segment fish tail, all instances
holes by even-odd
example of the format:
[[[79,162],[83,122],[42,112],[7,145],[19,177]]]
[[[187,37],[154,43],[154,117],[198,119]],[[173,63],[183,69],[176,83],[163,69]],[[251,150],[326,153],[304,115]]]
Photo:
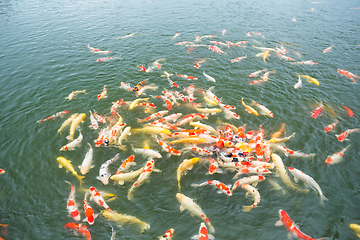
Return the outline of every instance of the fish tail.
[[[150,229],[150,225],[144,222],[142,223],[141,224],[141,233],[145,230],[146,230]]]
[[[191,184],[192,187],[200,187],[202,185],[198,184]]]
[[[132,201],[134,198],[133,193],[133,189],[132,187],[129,191],[127,196],[128,200]]]
[[[251,206],[243,206],[243,212],[247,212],[251,211],[253,207]]]
[[[312,159],[315,155],[316,154],[312,153],[308,155],[308,159]]]
[[[328,201],[328,200],[323,194],[321,195],[320,196],[320,204],[323,205],[324,205],[324,201]]]
[[[215,229],[214,228],[211,224],[210,222],[207,222],[208,231],[213,234],[215,233]]]
[[[76,175],[76,176],[80,182],[80,186],[82,184],[83,180],[85,177],[85,176]]]

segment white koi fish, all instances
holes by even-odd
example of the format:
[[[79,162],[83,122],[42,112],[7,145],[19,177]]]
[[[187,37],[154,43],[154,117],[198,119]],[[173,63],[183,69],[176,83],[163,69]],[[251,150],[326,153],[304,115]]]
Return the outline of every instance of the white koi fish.
[[[180,32],[177,32],[172,38],[171,40],[175,39],[176,37],[180,36]]]
[[[99,125],[92,112],[90,111],[92,110],[89,110],[90,114],[90,118],[91,124],[89,127],[95,130],[97,130],[99,127]]]
[[[123,39],[126,38],[131,37],[135,35],[135,33],[131,33],[131,34],[117,38],[117,40]]]
[[[191,184],[192,187],[199,187],[207,185],[211,185],[219,189],[218,192],[219,194],[224,193],[228,195],[228,196],[232,196],[232,193],[230,189],[231,185],[226,185],[223,183],[217,180],[209,180],[200,184]]]
[[[203,73],[203,74],[206,78],[208,81],[216,82],[215,78],[212,77],[208,75],[204,72]]]
[[[268,69],[261,69],[263,70],[259,70],[254,72],[249,75],[250,78],[258,76],[260,73],[265,71]]]
[[[331,165],[336,164],[342,161],[343,159],[344,154],[346,150],[351,146],[349,144],[347,147],[343,149],[339,152],[334,153],[332,156],[328,156],[326,160],[324,161],[329,165]]]
[[[314,60],[306,60],[308,61],[298,62],[294,62],[290,64],[294,65],[298,65],[300,64],[307,65],[314,65],[319,63],[312,61]]]
[[[177,199],[180,203],[180,211],[188,210],[189,211],[191,215],[198,217],[203,221],[205,221],[205,223],[209,229],[210,234],[215,232],[215,230],[211,224],[210,221],[205,214],[201,208],[190,198],[181,193],[177,193],[176,196]]]
[[[144,168],[143,167],[135,171],[132,171],[128,173],[119,173],[111,176],[110,179],[116,182],[120,185],[123,185],[125,181],[132,181],[132,180],[140,175]]]
[[[79,135],[78,138],[67,144],[62,147],[61,147],[60,151],[74,150],[76,146],[77,147],[80,146],[81,143],[83,139],[83,134],[82,136],[81,131],[79,131]]]
[[[302,82],[301,77],[302,76],[298,75],[298,82],[294,85],[294,89],[296,89],[302,87]]]
[[[298,183],[298,179],[302,180],[305,184],[309,186],[316,191],[317,191],[320,197],[320,201],[322,205],[324,200],[328,200],[323,194],[321,189],[317,182],[311,177],[303,172],[297,169],[292,167],[288,167],[288,168],[290,172],[294,177],[294,181]]]
[[[274,51],[275,53],[276,50],[272,48],[260,47],[255,46],[253,45],[254,48],[264,51]]]
[[[126,91],[133,92],[133,88],[128,84],[123,82],[121,82],[121,84],[119,88],[125,89]]]
[[[236,119],[240,119],[240,116],[234,112],[230,111],[232,110],[224,109],[223,111],[225,115],[225,118],[228,119],[232,119],[232,118]]]
[[[260,109],[260,113],[263,115],[270,117],[274,117],[273,113],[268,109],[264,106],[259,104],[253,100],[252,99],[252,104],[256,106]]]
[[[242,57],[238,57],[236,58],[231,60],[231,63],[238,62],[243,59],[247,58],[247,55]]]
[[[84,159],[81,165],[79,166],[78,166],[82,175],[84,175],[89,172],[90,169],[94,167],[94,165],[92,165],[93,157],[93,151],[92,147],[88,142],[89,147],[90,147],[87,153],[86,154]]]
[[[248,206],[244,206],[243,209],[244,212],[248,212],[252,210],[254,208],[258,206],[260,202],[260,194],[255,188],[248,184],[244,184],[240,186],[245,190],[247,190],[247,195],[250,194],[253,196],[254,201],[252,205]]]
[[[147,162],[140,175],[138,178],[129,190],[127,196],[128,200],[133,200],[133,191],[143,184],[144,182],[149,181],[149,178],[152,172],[160,172],[161,170],[155,168],[155,162],[154,160],[150,158]]]
[[[323,50],[323,53],[325,53],[331,50],[334,46],[333,45]]]
[[[109,179],[111,175],[108,170],[109,165],[119,159],[119,154],[118,152],[113,158],[108,160],[102,164],[99,170],[99,176],[97,176],[97,179],[101,181],[104,185],[107,185],[109,181],[108,179]]]

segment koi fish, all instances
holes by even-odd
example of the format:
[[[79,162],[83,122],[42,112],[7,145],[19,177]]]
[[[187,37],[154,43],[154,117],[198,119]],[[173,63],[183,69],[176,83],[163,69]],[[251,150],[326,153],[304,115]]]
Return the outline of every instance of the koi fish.
[[[287,137],[283,138],[271,138],[269,141],[269,143],[278,143],[285,142],[294,137],[295,135],[295,131],[293,134]]]
[[[177,193],[176,196],[177,199],[180,203],[180,211],[188,210],[189,211],[191,215],[198,217],[203,221],[205,221],[205,223],[209,229],[210,234],[215,232],[215,230],[211,224],[210,221],[200,207],[190,198],[181,193]]]
[[[127,196],[128,200],[133,200],[133,191],[143,184],[146,181],[148,181],[150,176],[152,172],[160,172],[160,170],[155,168],[155,162],[154,160],[150,158],[145,165],[145,166],[140,175],[129,190]]]
[[[75,95],[79,93],[83,93],[86,94],[86,90],[77,90],[79,91],[74,91],[69,94],[68,97],[64,98],[66,99],[71,100],[75,97]]]
[[[240,186],[245,190],[247,190],[247,193],[252,195],[254,200],[253,204],[249,206],[244,206],[243,209],[244,212],[248,212],[252,210],[254,208],[258,206],[260,202],[260,194],[255,188],[248,184],[244,184]]]
[[[101,195],[97,190],[95,187],[91,186],[89,189],[90,191],[91,197],[90,199],[100,206],[108,210],[111,210],[109,206],[106,203],[104,199]]]
[[[343,105],[342,108],[346,110],[348,112],[346,114],[351,117],[353,117],[353,115],[354,115],[352,110],[347,107]]]
[[[216,82],[215,78],[214,78],[209,75],[207,75],[204,71],[203,74],[206,78],[207,80],[212,82]]]
[[[329,165],[331,165],[336,164],[342,161],[343,159],[344,154],[346,151],[350,146],[349,144],[347,147],[343,149],[339,152],[334,153],[332,156],[328,156],[326,160],[324,161]]]
[[[108,170],[109,165],[119,159],[119,153],[112,157],[114,158],[108,160],[102,164],[99,170],[99,176],[95,177],[99,180],[105,185],[107,185],[109,181],[107,180],[109,179],[111,175]]]
[[[115,57],[106,57],[97,59],[96,62],[104,62],[114,59],[120,58],[122,56],[119,56]]]
[[[93,114],[97,121],[101,123],[106,123],[106,118],[96,113],[95,109],[94,112],[94,114]]]
[[[209,160],[210,165],[207,174],[206,172],[207,176],[209,174],[211,175],[215,173],[221,173],[223,172],[219,167],[218,161],[210,157],[211,158],[207,158],[208,162]]]
[[[262,56],[263,57],[263,61],[266,62],[266,60],[270,55],[269,50],[268,50],[264,52]]]
[[[196,163],[201,159],[198,158],[190,158],[192,159],[187,159],[183,160],[183,162],[178,166],[177,170],[177,174],[178,188],[180,192],[181,187],[180,183],[181,177],[182,175],[186,175],[188,170],[191,170]]]
[[[87,190],[84,196],[84,201],[83,205],[85,214],[85,219],[83,220],[87,221],[90,225],[93,225],[96,217],[97,217],[97,214],[94,214],[93,208],[91,206],[87,201],[87,197],[89,196],[90,192],[88,191]]]
[[[355,81],[354,77],[359,77],[347,71],[342,69],[338,69],[337,72],[343,75],[352,80],[353,83],[356,83],[356,79]]]
[[[65,224],[65,226],[64,227],[68,229],[74,230],[75,235],[79,234],[84,236],[88,239],[86,240],[91,240],[92,238],[92,236],[89,230],[86,225],[79,223],[70,222],[70,223]]]
[[[172,105],[171,101],[165,96],[160,95],[156,96],[153,98],[158,98],[163,99],[165,103],[168,110],[171,110],[172,109]]]
[[[275,226],[285,226],[286,228],[289,232],[288,237],[290,237],[294,236],[299,239],[308,240],[321,240],[326,239],[328,238],[324,238],[316,239],[311,237],[303,233],[299,228],[291,219],[287,213],[287,212],[281,209],[279,211],[279,216],[280,218],[281,219],[276,222]]]
[[[247,58],[247,55],[242,57],[238,57],[236,58],[231,60],[231,63],[238,62],[243,59]]]
[[[331,124],[330,124],[324,128],[324,132],[332,131],[338,123],[339,122],[336,118],[335,122],[334,122]]]
[[[113,51],[103,51],[99,49],[95,48],[89,46],[89,43],[88,46],[88,47],[92,53],[98,53],[103,54],[110,53]]]
[[[97,100],[98,100],[102,99],[107,98],[107,92],[106,85],[103,86],[103,91],[97,96]]]
[[[144,155],[148,157],[155,158],[162,158],[161,154],[157,151],[151,149],[143,148],[133,148],[133,151],[136,153]]]
[[[255,176],[245,177],[238,180],[233,184],[231,191],[234,192],[235,189],[242,185],[247,184],[251,184],[255,186],[256,186],[258,182],[264,181],[266,179],[265,177],[261,175],[259,175]]]
[[[312,61],[314,60],[306,60],[308,61],[298,62],[292,62],[291,65],[297,65],[301,64],[306,65],[314,65],[319,63]]]
[[[70,161],[63,157],[59,156],[57,159],[57,160],[59,164],[59,168],[65,167],[64,168],[68,171],[69,171],[76,177],[77,177],[81,184],[83,178],[85,177],[83,176],[78,175]]]
[[[218,133],[214,128],[208,125],[204,124],[200,122],[191,122],[190,125],[200,129],[208,130],[210,133],[215,134],[217,135]]]
[[[282,152],[283,152],[285,156],[298,157],[302,157],[309,158],[315,156],[315,154],[314,153],[308,154],[307,154],[297,151],[292,150],[283,146],[278,146],[278,149]]]
[[[68,140],[72,140],[70,141],[74,140],[73,135],[74,137],[75,130],[79,124],[80,125],[83,122],[86,116],[85,112],[80,114],[71,122],[70,130],[70,134],[65,138]]]
[[[350,141],[347,139],[346,138],[348,135],[349,134],[351,133],[360,131],[360,129],[356,128],[357,129],[349,129],[343,132],[339,135],[335,134],[336,138],[337,136],[338,141],[342,142],[346,140],[346,141]]]
[[[1,169],[0,170],[0,175],[5,173],[5,170]]]
[[[110,179],[116,182],[120,185],[123,185],[125,181],[132,181],[134,178],[139,176],[143,170],[144,169],[143,167],[135,171],[132,171],[128,173],[122,173],[116,174],[111,176]]]
[[[288,168],[290,172],[294,177],[294,181],[298,183],[298,179],[302,180],[305,184],[309,186],[313,189],[317,191],[320,197],[320,201],[322,205],[324,200],[328,200],[323,194],[321,189],[317,182],[311,177],[303,172],[297,169],[292,167],[288,167]]]
[[[274,71],[269,71],[264,74],[261,78],[264,80],[262,81],[267,81],[268,79],[269,74],[271,73],[275,73],[275,69]]]
[[[296,89],[302,87],[302,82],[301,77],[302,76],[298,75],[298,82],[294,85],[294,89]]]
[[[78,208],[75,202],[75,188],[70,182],[66,181],[65,182],[71,185],[71,189],[67,202],[67,209],[72,218],[76,221],[80,221],[81,220],[81,216],[79,212]]]
[[[117,38],[117,40],[123,39],[126,38],[131,37],[135,35],[135,33],[131,33],[131,34]]]
[[[250,106],[244,103],[243,98],[242,99],[242,104],[245,108],[245,111],[251,114],[253,114],[257,116],[259,116],[258,112],[253,108]]]
[[[98,123],[93,114],[91,111],[92,110],[89,110],[90,114],[90,118],[91,124],[89,127],[95,130],[97,130],[99,127]]]
[[[160,111],[156,113],[151,114],[151,115],[144,119],[139,119],[137,120],[139,123],[148,121],[153,120],[157,118],[161,117],[167,114],[168,112],[168,110],[162,110],[164,111]]]
[[[111,114],[116,117],[116,111],[119,106],[120,106],[123,101],[123,99],[121,99],[115,102],[113,102],[113,105],[111,107]]]
[[[209,49],[220,54],[220,53],[227,54],[227,53],[223,51],[218,47],[213,45],[209,45]]]
[[[132,92],[132,88],[133,89],[130,85],[123,82],[121,82],[121,84],[119,88],[126,89],[124,90]]]
[[[61,147],[60,151],[74,150],[76,146],[77,147],[80,146],[81,143],[83,139],[83,134],[82,136],[81,131],[79,131],[79,135],[78,138],[67,144]]]
[[[176,87],[180,87],[179,86],[176,82],[173,81],[169,78],[166,79],[169,81],[170,86]]]
[[[68,111],[61,111],[63,112],[59,112],[52,115],[44,119],[40,120],[37,121],[37,123],[45,122],[46,121],[50,120],[54,120],[60,117],[62,117],[70,112]]]
[[[158,239],[160,240],[172,240],[173,234],[174,234],[174,230],[173,228],[168,230],[167,230],[165,234]]]
[[[212,44],[225,46],[229,48],[230,46],[229,45],[222,42],[216,41],[208,41]]]
[[[313,118],[318,118],[316,117],[320,116],[321,113],[323,109],[323,105],[322,101],[321,101],[318,107],[311,113],[310,117]]]
[[[280,129],[276,132],[271,135],[271,138],[280,138],[285,129],[285,123],[283,123]]]
[[[130,155],[126,160],[124,160],[117,170],[115,174],[115,175],[125,172],[123,171],[127,171],[130,167],[131,166],[132,166],[137,164],[134,162],[135,157],[134,155]]]
[[[250,82],[249,85],[259,85],[265,81],[262,80],[254,80]]]
[[[213,240],[215,239],[214,236],[208,233],[206,226],[204,222],[202,222],[199,229],[199,233],[198,235],[194,235],[191,239],[198,240]]]
[[[198,80],[198,78],[191,76],[187,75],[175,74],[179,77],[180,77],[190,80]]]
[[[182,153],[177,150],[173,148],[167,144],[163,141],[159,140],[156,136],[155,134],[155,138],[158,143],[162,148],[162,149],[170,154],[171,155],[178,156],[182,155],[180,154]]]
[[[260,113],[263,115],[270,117],[274,117],[273,113],[268,109],[264,106],[259,104],[253,100],[252,101],[252,105],[253,105],[257,106],[260,110]]]
[[[335,47],[333,45],[323,50],[323,53],[325,53],[331,50],[333,48],[331,47]]]
[[[232,110],[224,109],[223,111],[226,119],[232,119],[232,118],[236,119],[240,119],[240,116],[234,112],[230,111]]]
[[[223,29],[222,32],[222,36],[224,36],[226,32],[226,29]]]
[[[172,38],[171,40],[175,39],[176,37],[180,36],[180,32],[177,32]]]
[[[124,214],[120,214],[114,211],[106,210],[102,210],[101,213],[108,221],[112,221],[116,223],[117,225],[121,227],[125,224],[135,224],[139,225],[141,229],[141,233],[145,230],[146,230],[150,229],[150,225],[133,216]]]
[[[276,171],[279,175],[284,184],[293,189],[305,192],[309,191],[306,189],[304,190],[300,189],[293,184],[295,183],[293,183],[288,175],[283,162],[281,158],[277,154],[273,153],[272,155],[271,153],[271,157],[276,169]]]
[[[194,43],[189,41],[182,41],[184,42],[179,42],[174,45],[182,45],[189,46],[190,44],[190,46],[194,45]]]
[[[284,55],[279,53],[280,52],[275,53],[282,59],[286,60],[287,61],[295,61],[295,59]]]
[[[250,74],[249,75],[250,78],[258,76],[260,73],[265,71],[268,69],[261,69],[263,70],[259,70],[254,72]]]
[[[200,184],[191,184],[192,187],[199,187],[207,185],[210,185],[215,187],[219,189],[218,192],[219,194],[224,193],[228,195],[228,196],[232,196],[232,193],[230,189],[231,185],[226,185],[223,183],[217,180],[209,180]]]
[[[78,113],[75,113],[73,114],[66,120],[64,122],[61,126],[57,131],[59,133],[61,133],[64,128],[72,123],[72,122],[78,115]]]
[[[356,235],[360,238],[360,225],[356,224],[349,224],[349,227],[354,231]]]

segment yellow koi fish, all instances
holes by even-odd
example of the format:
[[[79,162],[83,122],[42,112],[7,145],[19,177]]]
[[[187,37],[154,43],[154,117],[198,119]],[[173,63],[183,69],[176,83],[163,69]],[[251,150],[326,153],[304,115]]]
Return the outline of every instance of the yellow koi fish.
[[[164,128],[152,126],[145,126],[145,127],[138,129],[131,129],[132,132],[148,133],[151,134],[158,134],[160,135],[162,133],[168,135],[172,134],[171,133],[170,130]]]
[[[138,103],[142,101],[147,101],[150,99],[148,98],[139,98],[130,103],[129,108],[129,110],[133,109],[136,105],[137,106]]]
[[[86,116],[86,114],[84,113],[79,114],[71,123],[70,130],[70,135],[66,137],[67,139],[72,141],[73,139],[74,141],[74,136],[73,138],[75,131],[76,127],[83,122]]]
[[[300,76],[305,78],[309,83],[313,83],[317,85],[319,85],[320,84],[318,80],[307,75],[300,75]]]
[[[179,192],[181,188],[180,181],[182,175],[186,175],[187,171],[192,169],[195,163],[196,163],[201,159],[197,158],[190,158],[192,159],[187,159],[183,160],[183,161],[179,166],[177,170],[177,176],[178,186]]]
[[[72,123],[74,119],[78,116],[78,113],[75,113],[71,115],[61,126],[58,130],[58,131],[56,132],[61,133],[64,128]]]
[[[114,211],[110,210],[102,210],[101,213],[108,221],[112,221],[119,225],[121,227],[125,224],[137,224],[139,225],[141,229],[141,234],[144,230],[148,230],[150,227],[150,225],[142,221],[135,217],[130,215],[120,214]]]
[[[64,98],[66,99],[71,100],[75,97],[75,95],[79,93],[83,93],[86,94],[86,90],[77,90],[79,91],[74,91],[69,94],[68,97]]]
[[[243,97],[242,99],[242,104],[245,108],[245,109],[248,113],[253,114],[257,116],[259,116],[258,112],[256,110],[250,106],[245,104],[243,100]]]
[[[66,159],[66,158],[59,156],[57,159],[57,160],[59,164],[59,168],[65,167],[64,168],[68,171],[70,171],[73,175],[77,177],[81,184],[83,178],[85,177],[83,176],[78,175],[73,166],[71,163],[71,161]]]

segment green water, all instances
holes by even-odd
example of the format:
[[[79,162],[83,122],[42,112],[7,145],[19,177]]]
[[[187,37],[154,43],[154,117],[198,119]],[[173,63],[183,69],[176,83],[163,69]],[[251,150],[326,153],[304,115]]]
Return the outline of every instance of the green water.
[[[146,93],[158,96],[164,88],[172,89],[167,80],[160,77],[164,71],[194,76],[200,79],[193,82],[173,77],[182,89],[193,83],[197,89],[207,89],[215,85],[214,93],[226,104],[237,106],[235,112],[240,115],[240,120],[226,120],[223,113],[211,115],[205,123],[217,128],[219,120],[238,126],[248,123],[247,130],[257,130],[262,124],[266,139],[285,122],[287,135],[296,132],[295,138],[285,144],[288,148],[317,155],[312,159],[289,158],[278,152],[286,165],[297,168],[316,179],[328,201],[322,207],[315,190],[305,194],[289,189],[274,175],[268,177],[279,181],[286,191],[284,196],[266,181],[257,186],[261,196],[260,206],[247,213],[242,212],[242,207],[253,202],[239,189],[230,197],[218,194],[211,187],[193,188],[190,184],[215,179],[227,184],[234,184],[233,173],[206,175],[208,165],[197,165],[181,179],[182,193],[194,199],[207,215],[215,229],[215,239],[287,239],[287,230],[283,227],[275,227],[279,208],[287,211],[303,232],[315,238],[326,237],[333,239],[357,239],[348,223],[360,223],[359,164],[359,133],[349,134],[349,142],[339,142],[335,136],[348,128],[359,128],[359,85],[337,73],[338,67],[359,75],[360,32],[359,1],[323,1],[317,4],[306,1],[164,1],[109,1],[0,1],[1,40],[0,61],[1,116],[0,124],[1,144],[0,167],[7,172],[0,176],[0,211],[1,223],[9,224],[9,234],[3,239],[82,239],[63,227],[72,220],[65,209],[70,187],[65,181],[70,181],[80,190],[79,182],[72,174],[58,167],[57,156],[64,156],[76,166],[82,163],[90,142],[94,148],[94,168],[85,176],[84,187],[95,186],[98,190],[116,194],[118,198],[107,204],[115,211],[135,216],[150,224],[151,228],[140,235],[137,226],[127,225],[121,228],[100,215],[89,228],[94,239],[110,239],[112,225],[117,233],[116,239],[156,239],[171,228],[175,229],[174,239],[189,239],[198,232],[201,220],[179,210],[180,205],[174,196],[177,192],[176,169],[183,160],[197,155],[189,153],[168,158],[150,135],[132,134],[125,142],[127,151],[111,148],[95,148],[93,143],[99,133],[89,128],[89,115],[80,126],[84,139],[81,146],[70,152],[59,152],[60,147],[67,143],[65,135],[58,135],[57,130],[67,117],[39,124],[35,122],[65,109],[75,114],[95,109],[99,114],[110,116],[111,103],[117,100],[132,101],[136,98],[134,94],[119,88],[121,81],[133,86],[144,79],[160,88]],[[156,160],[156,167],[163,171],[152,174],[150,181],[135,191],[133,202],[127,200],[127,192],[132,183],[121,186],[110,183],[105,186],[97,178],[101,164],[119,153],[121,161],[133,153],[131,145],[141,148],[146,140],[152,148],[161,152],[164,158]],[[237,42],[248,41],[246,48],[220,47],[227,55],[218,54],[204,47],[198,47],[188,55],[186,46],[176,46],[175,42],[195,40],[195,36],[211,35],[219,36],[212,40]],[[272,53],[265,63],[255,55],[259,53],[252,45],[274,48],[281,43],[289,51],[287,55],[299,61],[314,60],[318,65],[291,65]],[[245,112],[241,104],[242,96],[247,104],[252,99],[272,110],[274,118],[251,115]],[[276,71],[265,84],[250,87],[248,74],[263,68]],[[119,111],[125,122],[133,128],[140,127],[135,119],[149,116],[140,109]],[[351,143],[342,163],[330,167],[323,163],[327,156],[339,151]],[[137,65],[148,66],[158,58],[165,58],[162,69],[147,73],[138,71]],[[296,72],[319,79],[320,86],[303,81],[303,86],[297,90],[293,87],[297,80]],[[310,118],[310,114],[320,101],[332,109],[316,119]],[[84,89],[88,92],[70,101],[65,99],[71,91]],[[89,51],[86,45],[114,52],[106,55],[97,55]],[[335,117],[340,121],[334,132],[324,133],[323,128],[333,122]],[[179,105],[169,112],[188,114],[196,111]],[[77,190],[76,199],[83,219],[83,192]],[[122,58],[106,62],[96,62],[97,58],[118,55]],[[108,98],[96,101],[105,83],[108,90]],[[161,99],[149,99],[160,111],[165,109]],[[210,59],[198,69],[194,68],[194,61],[203,58]],[[136,154],[137,169],[145,164],[146,158]],[[341,107],[343,104],[353,110],[355,116],[349,117]],[[208,82],[203,75],[203,71],[215,78],[217,83]],[[245,35],[250,31],[263,33],[264,38],[255,35],[251,38]],[[196,102],[204,103],[201,93],[195,91]],[[232,64],[231,59],[247,55],[247,58]],[[110,166],[110,173],[115,173],[119,161]],[[133,37],[115,40],[131,33],[137,33]],[[335,46],[325,55],[322,51],[331,45]],[[90,202],[97,214],[102,209]],[[181,32],[180,36],[171,41],[176,32]],[[201,44],[209,44],[207,39],[202,39]],[[227,30],[224,36],[220,33],[223,29]]]

